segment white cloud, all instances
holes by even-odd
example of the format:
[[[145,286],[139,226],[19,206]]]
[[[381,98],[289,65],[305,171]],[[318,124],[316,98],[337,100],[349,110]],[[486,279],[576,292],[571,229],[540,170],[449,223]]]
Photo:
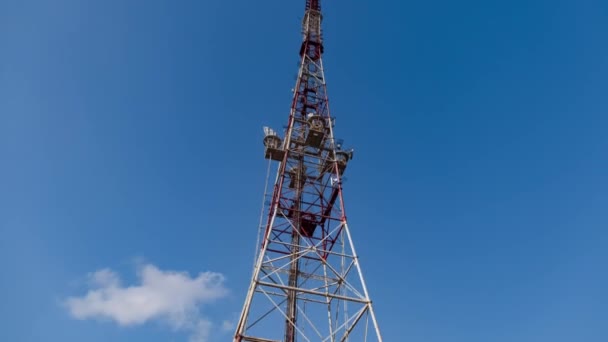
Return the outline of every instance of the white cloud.
[[[211,322],[204,320],[200,319],[192,329],[192,333],[190,337],[189,342],[206,342],[210,334],[212,326]]]
[[[223,283],[225,278],[220,274],[210,272],[200,273],[196,278],[192,278],[185,272],[163,271],[152,265],[148,264],[140,267],[138,271],[138,277],[141,283],[137,285],[125,286],[121,285],[120,277],[113,271],[109,269],[102,269],[90,275],[90,289],[83,297],[70,297],[64,303],[73,317],[80,320],[91,319],[109,319],[122,326],[129,326],[140,325],[152,320],[158,320],[168,323],[174,330],[187,331],[191,333],[190,342],[203,342],[207,340],[213,324],[200,316],[200,307],[227,296],[228,292]]]
[[[221,330],[225,332],[230,332],[235,328],[235,324],[232,321],[224,320],[221,325]]]

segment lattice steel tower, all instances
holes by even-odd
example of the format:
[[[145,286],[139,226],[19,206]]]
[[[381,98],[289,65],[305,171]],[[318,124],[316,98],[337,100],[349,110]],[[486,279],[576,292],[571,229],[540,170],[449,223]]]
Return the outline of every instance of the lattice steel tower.
[[[353,158],[353,150],[343,150],[340,142],[334,140],[334,121],[330,115],[322,60],[323,46],[321,24],[322,18],[320,0],[306,0],[305,13],[302,26],[303,40],[300,51],[301,61],[284,140],[271,128],[264,127],[265,158],[269,159],[269,171],[273,160],[279,163],[274,186],[266,192],[271,194],[264,206],[257,252],[252,279],[234,337],[234,342],[289,342],[304,341],[351,342],[382,341],[372,306],[348,227],[342,194],[342,177],[348,162]]]

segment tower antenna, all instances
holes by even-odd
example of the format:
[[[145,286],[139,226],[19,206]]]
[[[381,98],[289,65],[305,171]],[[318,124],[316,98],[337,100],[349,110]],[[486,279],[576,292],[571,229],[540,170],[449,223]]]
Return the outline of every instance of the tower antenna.
[[[303,40],[300,50],[300,66],[284,139],[268,126],[264,128],[264,158],[278,163],[271,199],[264,209],[264,220],[252,277],[234,337],[234,342],[318,342],[383,342],[347,222],[342,187],[342,177],[353,156],[353,150],[342,150],[342,144],[334,139],[334,122],[330,114],[322,58],[324,47],[321,27],[322,17],[320,0],[305,0],[306,4],[302,27]]]

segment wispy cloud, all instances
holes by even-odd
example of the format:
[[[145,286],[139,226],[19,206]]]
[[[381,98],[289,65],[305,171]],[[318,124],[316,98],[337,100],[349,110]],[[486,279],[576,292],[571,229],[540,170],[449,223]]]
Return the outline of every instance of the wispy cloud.
[[[109,269],[98,270],[90,275],[90,288],[86,294],[80,297],[71,297],[65,300],[64,304],[74,318],[82,320],[91,319],[104,319],[113,321],[122,326],[129,326],[140,325],[152,320],[158,320],[168,323],[174,330],[191,332],[190,342],[206,342],[212,328],[212,322],[201,317],[200,312],[201,307],[225,297],[228,293],[224,285],[224,278],[221,274],[209,272],[201,273],[196,278],[190,277],[186,272],[164,271],[151,264],[141,265],[138,271],[139,285],[122,286],[120,277],[113,271]]]
[[[232,321],[224,320],[221,325],[221,330],[225,332],[230,332],[235,329],[235,325]]]

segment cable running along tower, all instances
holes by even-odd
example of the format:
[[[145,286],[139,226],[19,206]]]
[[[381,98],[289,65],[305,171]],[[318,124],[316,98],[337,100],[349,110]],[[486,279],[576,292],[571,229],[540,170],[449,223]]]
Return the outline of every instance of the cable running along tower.
[[[333,134],[334,121],[330,115],[322,62],[323,46],[321,26],[322,18],[320,0],[306,0],[305,13],[302,26],[303,40],[300,51],[301,62],[284,139],[269,127],[264,128],[265,159],[279,163],[275,182],[264,206],[258,247],[252,279],[235,333],[234,342],[348,342],[382,342],[381,337],[347,223],[342,194],[342,176],[353,155],[353,150],[344,150]]]

